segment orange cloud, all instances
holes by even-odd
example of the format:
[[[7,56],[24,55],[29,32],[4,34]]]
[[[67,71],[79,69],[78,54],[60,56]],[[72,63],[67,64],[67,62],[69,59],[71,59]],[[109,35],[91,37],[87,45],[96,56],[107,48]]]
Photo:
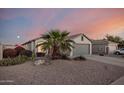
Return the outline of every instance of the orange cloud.
[[[123,31],[118,29],[123,28],[124,28],[124,16],[122,15],[118,15],[120,16],[114,16],[108,19],[104,20],[101,22],[97,22],[91,26],[90,27],[88,30],[91,32],[91,31],[95,33],[91,33],[90,35],[94,38],[97,38],[95,37],[100,38],[102,35],[102,37],[106,35],[107,34],[115,34],[116,32],[116,36],[117,35],[119,31]]]
[[[84,12],[80,11],[79,11],[74,14],[69,15],[71,16],[65,17],[65,18],[62,22],[61,21],[59,25],[58,23],[58,28],[64,29],[65,31],[65,29],[72,32],[73,33],[83,33],[87,35],[91,38],[97,39],[98,38],[102,38],[107,34],[111,34],[118,33],[118,31],[123,31],[119,28],[123,28],[124,26],[124,9],[95,9],[90,11],[90,8],[89,11]]]

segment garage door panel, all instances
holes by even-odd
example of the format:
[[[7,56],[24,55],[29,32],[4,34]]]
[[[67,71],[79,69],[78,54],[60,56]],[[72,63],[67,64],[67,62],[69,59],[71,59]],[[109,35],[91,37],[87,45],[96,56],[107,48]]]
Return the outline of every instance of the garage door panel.
[[[90,45],[88,44],[75,44],[74,47],[75,47],[73,51],[73,55],[76,56],[82,56],[90,53]]]

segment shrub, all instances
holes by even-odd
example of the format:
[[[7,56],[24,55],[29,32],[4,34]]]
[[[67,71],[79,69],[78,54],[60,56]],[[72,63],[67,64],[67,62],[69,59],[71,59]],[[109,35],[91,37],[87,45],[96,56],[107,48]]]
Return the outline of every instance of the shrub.
[[[17,53],[17,56],[23,51],[25,50],[23,47],[19,46],[18,45],[15,49]]]
[[[29,57],[23,56],[17,56],[19,57],[12,58],[8,58],[1,60],[0,61],[0,66],[6,66],[19,64],[23,63],[31,59],[27,58]]]
[[[77,56],[79,57],[75,57],[74,60],[86,60],[86,58],[82,56]]]
[[[70,59],[67,55],[61,55],[61,59],[71,60]]]
[[[11,49],[7,48],[9,49],[4,49],[3,53],[3,57],[6,58],[10,57],[11,58],[16,57],[17,53],[16,50],[12,49]]]
[[[104,54],[102,53],[100,54],[98,55],[100,56],[104,56]]]
[[[20,55],[23,55],[28,57],[32,57],[32,51],[28,50],[24,50],[20,52]]]

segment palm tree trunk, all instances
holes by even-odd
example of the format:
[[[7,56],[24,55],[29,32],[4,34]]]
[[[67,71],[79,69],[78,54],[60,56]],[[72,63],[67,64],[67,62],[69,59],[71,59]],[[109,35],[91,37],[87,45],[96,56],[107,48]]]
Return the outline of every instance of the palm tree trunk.
[[[58,57],[58,49],[60,49],[56,46],[53,47],[52,58],[55,59]]]

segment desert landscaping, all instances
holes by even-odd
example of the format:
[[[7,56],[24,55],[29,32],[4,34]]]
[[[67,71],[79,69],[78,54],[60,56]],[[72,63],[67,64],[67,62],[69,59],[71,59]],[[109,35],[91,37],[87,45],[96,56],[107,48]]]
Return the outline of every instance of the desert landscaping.
[[[124,68],[112,65],[101,63],[89,60],[84,61],[70,60],[52,60],[50,65],[41,65],[35,66],[33,62],[29,61],[25,63],[18,65],[11,66],[5,67],[7,66],[0,67],[0,84],[2,85],[7,84],[16,85],[14,84],[28,85],[32,85],[30,84],[37,85],[75,85],[84,85],[88,84],[93,85],[97,84],[98,85],[108,85],[110,84],[119,78],[124,75]]]

